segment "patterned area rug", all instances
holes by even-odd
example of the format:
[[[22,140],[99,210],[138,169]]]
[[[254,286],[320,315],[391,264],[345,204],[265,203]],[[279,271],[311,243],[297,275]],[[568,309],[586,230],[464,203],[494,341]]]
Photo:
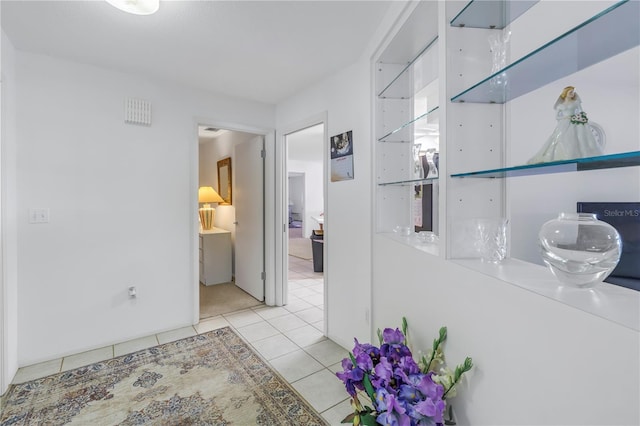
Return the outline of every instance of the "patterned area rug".
[[[239,337],[229,327],[137,352],[85,367],[12,386],[5,397],[5,404],[0,420],[0,425],[60,425],[69,423],[85,425],[326,425],[325,421]]]

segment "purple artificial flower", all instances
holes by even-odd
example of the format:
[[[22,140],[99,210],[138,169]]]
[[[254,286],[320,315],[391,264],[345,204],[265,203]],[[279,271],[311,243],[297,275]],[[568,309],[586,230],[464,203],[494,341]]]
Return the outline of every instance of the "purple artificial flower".
[[[398,365],[402,370],[404,372],[408,375],[413,375],[420,374],[421,371],[418,365],[415,361],[411,356],[406,356],[399,359]]]
[[[420,385],[425,375],[424,373],[419,372],[415,374],[410,374],[408,377],[407,384],[409,384],[416,388],[418,388]]]
[[[386,328],[383,333],[383,343],[380,348],[380,357],[386,357],[395,361],[399,361],[403,357],[407,356],[411,357],[412,355],[408,347],[404,344],[405,340],[405,336],[398,328],[394,329]]]
[[[374,369],[373,365],[373,362],[371,358],[368,354],[364,353],[360,353],[355,356],[357,367],[365,371],[369,372]]]
[[[381,357],[378,364],[374,367],[374,374],[371,378],[372,383],[375,388],[386,388],[390,382],[393,376],[393,366],[386,357]]]
[[[429,372],[422,377],[419,384],[416,386],[420,391],[426,397],[433,400],[441,400],[443,396],[444,392],[444,387],[441,385],[434,382],[432,378],[433,372]]]
[[[402,384],[399,388],[398,395],[398,399],[404,401],[406,404],[408,406],[417,402],[422,399],[422,394],[413,386],[409,384]]]
[[[410,375],[421,374],[419,368],[413,359],[409,356],[410,357],[403,357],[396,361],[393,365],[393,376],[394,382],[397,388],[401,384],[410,384]]]
[[[387,410],[386,399],[386,398],[389,393],[385,388],[382,387],[375,390],[375,405],[376,411],[380,413]]]
[[[376,392],[376,402],[377,410],[379,414],[376,419],[377,422],[382,425],[393,426],[411,426],[411,418],[406,414],[406,410],[402,404],[396,398],[393,394],[388,392],[384,389],[378,389]]]
[[[342,362],[343,372],[337,372],[336,375],[345,385],[347,391],[351,396],[355,396],[357,392],[357,389],[363,390],[364,388],[362,381],[364,377],[364,372],[360,367],[354,366],[351,360],[345,357]]]
[[[376,347],[368,343],[362,344],[358,342],[357,338],[354,338],[355,344],[353,351],[354,356],[357,357],[359,354],[364,353],[370,356],[373,360],[377,360],[379,357],[379,349]]]
[[[417,424],[432,424],[432,422],[439,424],[443,424],[443,416],[446,406],[445,401],[441,399],[433,400],[428,398],[414,405],[415,411],[421,416],[414,417],[419,423]]]
[[[386,328],[383,332],[383,342],[389,344],[403,344],[405,340],[404,334],[397,328],[394,330],[390,328]]]
[[[437,424],[442,424],[444,411],[446,407],[446,403],[442,398],[444,391],[443,386],[432,381],[433,372],[422,375],[416,386],[416,388],[420,395],[420,401],[410,407],[409,414],[412,418],[416,420],[418,425],[430,425],[434,422]],[[412,383],[416,383],[419,376],[411,376]]]

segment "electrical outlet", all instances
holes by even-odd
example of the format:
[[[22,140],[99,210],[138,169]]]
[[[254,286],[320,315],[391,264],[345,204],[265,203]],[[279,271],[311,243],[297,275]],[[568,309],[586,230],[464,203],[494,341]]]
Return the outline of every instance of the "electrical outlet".
[[[128,289],[128,293],[130,298],[134,298],[137,297],[137,290],[135,286],[130,286]]]
[[[48,208],[33,208],[29,210],[29,224],[49,223],[49,219],[50,217]]]

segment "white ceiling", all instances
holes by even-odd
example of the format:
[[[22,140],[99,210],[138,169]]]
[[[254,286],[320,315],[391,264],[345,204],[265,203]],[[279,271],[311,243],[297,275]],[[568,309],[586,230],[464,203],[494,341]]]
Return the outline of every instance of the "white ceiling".
[[[68,1],[15,1],[1,0],[2,27],[16,49],[43,54],[129,73],[148,75],[153,78],[195,88],[268,103],[276,103],[345,66],[362,54],[392,1],[327,1],[161,1],[159,12],[148,16],[138,16],[125,13],[100,0]]]

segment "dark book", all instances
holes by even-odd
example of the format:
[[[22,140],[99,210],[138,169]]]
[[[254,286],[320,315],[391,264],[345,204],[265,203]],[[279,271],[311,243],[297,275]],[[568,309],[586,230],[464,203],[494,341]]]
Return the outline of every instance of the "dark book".
[[[596,214],[597,218],[613,226],[619,232],[622,242],[622,251],[619,263],[609,276],[604,280],[606,282],[640,291],[640,202],[577,202],[577,213],[591,213]]]

